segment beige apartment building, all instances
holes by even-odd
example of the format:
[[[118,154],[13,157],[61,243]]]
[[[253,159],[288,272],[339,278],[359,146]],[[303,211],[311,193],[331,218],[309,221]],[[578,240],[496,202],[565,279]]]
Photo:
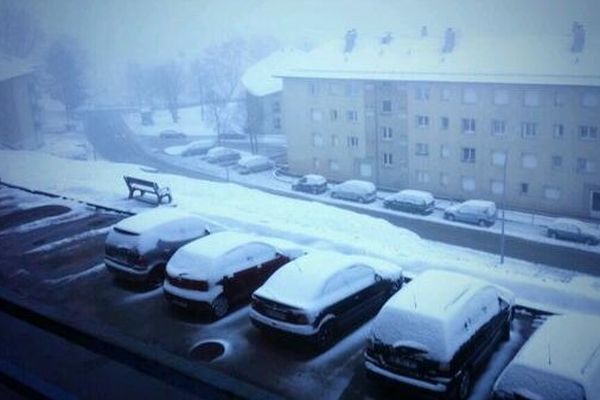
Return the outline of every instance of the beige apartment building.
[[[302,65],[283,74],[282,110],[283,128],[288,138],[288,158],[290,171],[297,174],[318,173],[335,182],[352,178],[370,180],[379,187],[395,190],[409,188],[431,191],[435,195],[459,200],[473,198],[490,199],[513,208],[587,217],[600,217],[600,43],[592,42],[582,48],[573,48],[577,41],[568,35],[557,38],[469,38],[447,31],[445,35],[396,40],[387,35],[388,40],[360,40],[354,32],[354,39],[331,43],[312,52]]]

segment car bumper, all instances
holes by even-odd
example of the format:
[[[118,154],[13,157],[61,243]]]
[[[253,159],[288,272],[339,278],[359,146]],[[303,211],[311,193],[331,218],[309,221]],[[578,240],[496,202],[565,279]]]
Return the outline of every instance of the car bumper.
[[[170,303],[179,307],[189,309],[203,309],[207,308],[210,309],[212,303],[222,292],[221,286],[217,286],[206,292],[197,291],[197,290],[184,289],[174,286],[165,280],[163,284],[163,291],[165,296]]]
[[[137,270],[127,265],[122,264],[110,259],[105,258],[104,261],[108,271],[112,273],[116,278],[133,282],[144,282],[148,280],[150,274],[150,270]]]
[[[272,319],[261,314],[252,309],[250,311],[250,319],[255,326],[266,331],[273,333],[280,333],[286,335],[298,336],[300,337],[309,338],[313,336],[318,332],[318,328],[316,328],[311,325],[298,325]]]

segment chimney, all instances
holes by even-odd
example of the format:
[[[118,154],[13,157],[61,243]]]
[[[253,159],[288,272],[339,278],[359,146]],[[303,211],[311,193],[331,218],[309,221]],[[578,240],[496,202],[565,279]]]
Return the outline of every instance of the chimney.
[[[577,22],[573,22],[572,27],[572,39],[571,52],[576,53],[580,53],[583,51],[585,42],[585,30],[582,24]]]
[[[443,48],[442,49],[443,54],[444,53],[451,53],[453,50],[455,46],[455,33],[453,29],[451,28],[447,28],[445,32]]]
[[[420,35],[422,38],[428,36],[428,30],[427,26],[423,25],[421,29]]]
[[[356,29],[352,29],[348,31],[347,32],[345,36],[345,48],[344,53],[348,53],[352,52],[353,48],[354,48],[357,35]]]
[[[391,33],[392,32],[386,32],[384,36],[380,39],[380,43],[383,45],[387,45],[392,41],[393,37]]]

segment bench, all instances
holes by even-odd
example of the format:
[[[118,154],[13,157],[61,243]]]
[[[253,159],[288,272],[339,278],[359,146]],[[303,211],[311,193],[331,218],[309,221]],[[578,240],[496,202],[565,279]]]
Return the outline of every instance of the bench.
[[[169,188],[167,187],[160,188],[156,182],[150,181],[128,176],[123,176],[129,191],[129,198],[133,198],[136,191],[140,192],[140,196],[142,196],[146,193],[154,194],[157,198],[157,205],[161,203],[164,197],[169,204],[172,200],[172,196]]]

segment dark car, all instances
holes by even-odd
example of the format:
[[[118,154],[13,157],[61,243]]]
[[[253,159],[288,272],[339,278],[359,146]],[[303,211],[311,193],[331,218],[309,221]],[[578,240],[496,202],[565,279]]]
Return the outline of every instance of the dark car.
[[[292,190],[315,194],[324,193],[327,189],[327,180],[322,176],[313,174],[305,175],[292,184]]]
[[[300,250],[291,248],[283,249],[272,244],[265,238],[236,232],[219,232],[193,242],[179,249],[167,264],[165,281],[163,287],[165,296],[171,304],[186,309],[210,313],[216,318],[222,318],[228,311],[231,304],[247,301],[254,290],[263,284],[271,274],[291,259],[301,254]]]
[[[108,234],[105,243],[105,254],[104,261],[107,268],[117,279],[141,283],[157,284],[162,283],[165,266],[173,254],[182,246],[194,240],[207,235],[218,227],[197,215],[180,212],[172,209],[158,209],[141,213],[123,220],[116,224]]]
[[[469,396],[475,375],[486,365],[489,358],[501,341],[509,339],[512,317],[513,297],[511,293],[482,280],[455,273],[444,271],[429,270],[418,276],[387,302],[373,321],[365,356],[365,365],[368,377],[392,383],[405,392],[410,399],[421,395],[464,400]]]
[[[331,252],[316,252],[299,258],[281,268],[262,286],[253,293],[250,317],[254,325],[267,332],[291,337],[312,345],[318,350],[323,350],[329,347],[340,334],[373,316],[391,295],[395,293],[402,285],[402,271],[400,267],[385,261],[359,256],[348,256]]]
[[[591,245],[598,245],[600,241],[600,231],[594,229],[581,221],[567,218],[557,218],[547,227],[547,235],[548,237],[584,243]]]
[[[434,211],[435,205],[434,197],[431,193],[417,190],[404,190],[391,195],[384,199],[383,203],[384,207],[400,211],[423,214],[430,214]]]

